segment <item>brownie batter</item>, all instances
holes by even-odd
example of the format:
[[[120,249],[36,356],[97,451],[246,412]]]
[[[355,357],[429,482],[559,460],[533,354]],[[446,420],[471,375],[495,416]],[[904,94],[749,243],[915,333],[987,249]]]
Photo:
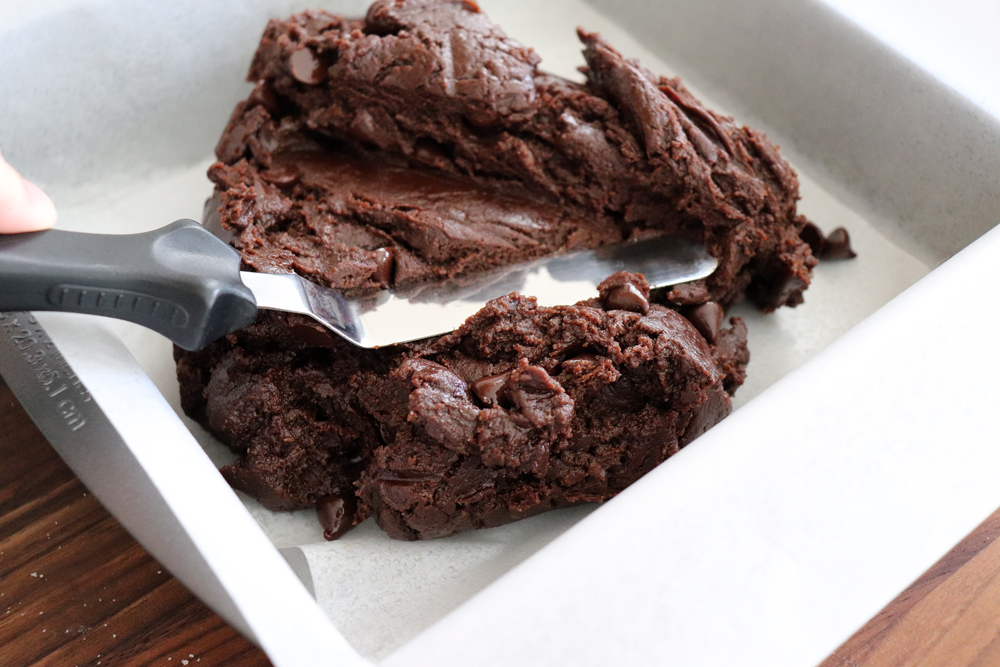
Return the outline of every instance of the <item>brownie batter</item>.
[[[596,34],[581,32],[587,81],[580,85],[539,71],[539,56],[506,36],[471,1],[401,0],[375,3],[362,20],[312,10],[268,25],[250,70],[254,91],[238,105],[217,147],[218,161],[208,171],[217,189],[206,207],[206,224],[240,251],[248,270],[297,273],[318,283],[355,293],[443,280],[566,251],[665,233],[682,233],[702,240],[720,264],[713,276],[652,294],[642,276],[618,273],[602,283],[599,297],[578,304],[545,309],[518,293],[495,300],[447,337],[375,350],[357,349],[302,316],[262,312],[255,324],[196,353],[176,351],[183,409],[242,456],[221,472],[231,484],[275,511],[315,507],[327,538],[334,540],[369,515],[394,539],[425,539],[500,524],[557,507],[608,499],[729,414],[731,394],[743,383],[748,357],[745,326],[737,317],[726,323],[725,308],[747,297],[766,310],[799,304],[812,272],[816,229],[797,213],[798,179],[763,134],[704,108],[678,80],[657,76],[624,58]],[[820,237],[822,248],[843,256],[843,241]]]
[[[258,271],[286,273],[294,271],[321,283],[355,291],[447,279],[574,249],[621,241],[618,230],[611,222],[590,220],[586,225],[569,210],[548,199],[535,197],[517,183],[501,188],[444,172],[408,168],[403,162],[371,156],[352,156],[340,151],[325,152],[291,151],[271,156],[271,167],[258,175],[245,160],[229,170],[213,165],[210,176],[241,174],[257,184],[240,207],[267,206],[269,210],[304,214],[286,225],[271,224],[264,240],[258,240],[259,227],[249,225],[235,240],[249,266]],[[217,197],[207,204],[213,216],[211,228],[225,238],[231,226],[219,218]],[[278,173],[295,192],[294,201],[281,196],[266,179],[275,180]],[[223,192],[221,200],[232,204],[235,197]]]
[[[433,539],[469,529],[494,526],[559,507],[608,499],[729,414],[730,394],[742,383],[748,358],[745,325],[736,317],[726,326],[708,316],[692,321],[676,311],[648,301],[649,287],[639,275],[616,273],[600,286],[600,297],[571,306],[539,307],[533,298],[514,294],[492,301],[454,333],[432,340],[375,350],[356,348],[298,316],[268,313],[251,326],[198,353],[177,352],[184,410],[244,456],[221,471],[230,483],[276,511],[316,506],[328,538],[336,537],[369,515],[394,539]],[[719,309],[713,302],[699,308]]]
[[[721,265],[711,277],[675,288],[656,299],[684,307],[712,301],[728,306],[748,296],[765,310],[800,303],[816,259],[799,235],[807,221],[796,213],[798,182],[793,170],[763,134],[707,109],[676,79],[657,76],[621,56],[597,34],[581,32],[588,82],[577,84],[539,71],[539,56],[508,37],[471,3],[436,0],[376,1],[364,19],[353,20],[316,10],[269,22],[249,72],[256,89],[238,105],[216,149],[219,160],[208,173],[216,185],[218,223],[255,271],[298,273],[316,282],[348,290],[373,290],[387,285],[442,279],[557,252],[667,232],[690,234],[702,240]]]

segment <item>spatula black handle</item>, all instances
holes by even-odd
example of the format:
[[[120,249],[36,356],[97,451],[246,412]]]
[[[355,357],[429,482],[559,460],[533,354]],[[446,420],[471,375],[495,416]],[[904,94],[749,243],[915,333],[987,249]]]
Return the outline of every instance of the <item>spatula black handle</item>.
[[[134,235],[85,234],[55,230],[24,234],[0,235],[0,311],[60,311],[99,315],[130,321],[157,331],[184,349],[197,351],[219,337],[253,323],[257,310],[253,293],[240,281],[240,254],[192,220],[180,220],[158,230]]]

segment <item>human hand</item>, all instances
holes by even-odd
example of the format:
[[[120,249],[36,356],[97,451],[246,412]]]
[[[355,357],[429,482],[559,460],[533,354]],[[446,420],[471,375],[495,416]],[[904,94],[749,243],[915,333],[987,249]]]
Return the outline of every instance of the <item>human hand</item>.
[[[57,215],[53,202],[41,189],[26,180],[0,156],[0,234],[36,231],[48,228],[54,225]]]

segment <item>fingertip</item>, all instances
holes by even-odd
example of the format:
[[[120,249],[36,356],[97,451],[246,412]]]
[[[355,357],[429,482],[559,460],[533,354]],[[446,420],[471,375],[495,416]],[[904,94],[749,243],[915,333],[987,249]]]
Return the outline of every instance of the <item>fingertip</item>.
[[[25,179],[0,156],[0,233],[19,233],[44,230],[54,225],[57,217],[56,209],[51,199],[39,188]]]
[[[33,183],[24,179],[25,191],[29,213],[26,223],[30,228],[23,231],[37,231],[50,228],[55,225],[58,215],[54,203],[48,195]]]

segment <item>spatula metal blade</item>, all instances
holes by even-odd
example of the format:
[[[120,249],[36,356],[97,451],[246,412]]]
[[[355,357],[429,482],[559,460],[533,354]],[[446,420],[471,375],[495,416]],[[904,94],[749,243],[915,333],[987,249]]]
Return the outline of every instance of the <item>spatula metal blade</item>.
[[[299,313],[310,316],[356,345],[370,348],[417,340],[453,331],[491,300],[513,292],[536,297],[541,306],[568,305],[597,295],[596,285],[617,271],[641,272],[652,287],[663,287],[707,277],[716,269],[717,262],[700,243],[684,237],[670,236],[564,254],[440,284],[426,285],[404,290],[386,291],[365,298],[349,298],[332,289],[318,286],[293,274],[275,275],[243,272],[243,281],[254,293],[259,308]]]

